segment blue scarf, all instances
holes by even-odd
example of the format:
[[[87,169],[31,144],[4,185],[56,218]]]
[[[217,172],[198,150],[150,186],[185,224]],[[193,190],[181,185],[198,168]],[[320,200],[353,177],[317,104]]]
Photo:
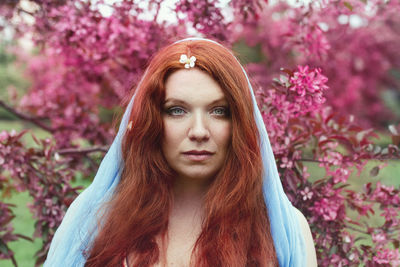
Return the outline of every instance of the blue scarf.
[[[94,240],[97,221],[96,213],[103,204],[112,197],[114,190],[119,182],[123,166],[121,147],[121,142],[127,126],[135,96],[133,96],[124,114],[117,134],[109,150],[102,161],[98,171],[91,185],[82,192],[74,201],[69,208],[61,224],[55,234],[50,247],[44,267],[74,266],[72,267],[84,266],[86,260],[82,253]],[[248,84],[251,91],[254,109],[254,116],[260,137],[260,147],[263,163],[263,191],[270,222],[270,226],[275,248],[280,267],[302,267],[306,265],[305,248],[304,241],[295,210],[283,190],[273,153],[268,136],[253,90],[245,70],[242,68],[247,78]],[[211,40],[200,38],[188,38],[178,41],[202,40],[217,43]]]

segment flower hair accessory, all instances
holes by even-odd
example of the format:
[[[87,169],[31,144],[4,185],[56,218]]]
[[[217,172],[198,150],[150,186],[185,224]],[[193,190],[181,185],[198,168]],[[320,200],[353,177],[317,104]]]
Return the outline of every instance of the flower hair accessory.
[[[189,59],[186,54],[182,54],[179,61],[180,63],[185,64],[185,68],[193,68],[195,65],[196,58],[195,56],[191,56]]]
[[[132,121],[130,121],[127,127],[128,130],[130,131],[132,128]]]

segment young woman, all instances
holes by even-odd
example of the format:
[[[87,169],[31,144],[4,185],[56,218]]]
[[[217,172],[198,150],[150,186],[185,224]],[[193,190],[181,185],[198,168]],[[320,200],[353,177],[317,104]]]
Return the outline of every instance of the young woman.
[[[266,131],[245,71],[230,50],[211,40],[192,38],[179,41],[163,49],[153,57],[126,110],[117,136],[103,161],[93,182],[74,202],[69,209],[53,240],[45,266],[266,266],[316,266],[315,251],[309,227],[303,215],[291,205],[283,191]]]

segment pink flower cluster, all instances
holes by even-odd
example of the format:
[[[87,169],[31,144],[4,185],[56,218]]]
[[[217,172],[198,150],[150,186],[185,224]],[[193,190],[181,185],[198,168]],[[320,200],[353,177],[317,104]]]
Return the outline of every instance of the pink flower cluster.
[[[13,230],[14,230],[11,224],[11,220],[15,217],[11,209],[11,205],[9,204],[4,203],[0,201],[0,239],[2,242],[2,248],[0,251],[0,259],[7,259],[14,258],[14,252],[9,248],[7,244],[10,242],[17,240],[18,238],[14,233],[13,235]],[[0,179],[1,182],[3,180],[1,179]]]
[[[330,78],[328,85],[330,89],[325,95],[327,103],[343,115],[354,114],[358,121],[364,126],[370,126],[381,127],[389,122],[398,121],[382,100],[383,92],[396,98],[395,88],[399,88],[399,80],[391,74],[391,70],[400,68],[400,53],[395,44],[399,43],[400,37],[395,31],[400,23],[399,10],[399,3],[395,1],[368,1],[368,8],[364,1],[351,0],[346,2],[340,1],[312,1],[300,7],[296,8],[281,0],[277,5],[266,6],[258,14],[258,19],[246,24],[239,23],[235,28],[235,40],[246,43],[257,51],[261,57],[259,64],[267,67],[264,76],[263,82],[259,83],[262,87],[267,87],[271,78],[276,77],[281,67],[293,69],[297,65],[321,66],[325,76]]]
[[[328,89],[328,86],[326,85],[328,78],[322,74],[320,68],[313,69],[309,69],[309,66],[298,66],[298,70],[294,72],[293,76],[290,77],[289,81],[292,85],[288,89],[300,96],[295,98],[295,103],[299,111],[299,115],[302,115],[309,111],[313,110],[318,109],[319,105],[323,104],[326,100],[323,95],[324,91]]]
[[[179,15],[188,17],[185,19],[180,19],[180,23],[183,23],[188,20],[192,22],[192,25],[198,32],[206,34],[220,40],[227,40],[229,37],[229,31],[227,30],[228,22],[224,21],[225,19],[221,12],[221,9],[217,8],[218,0],[199,1],[181,0],[176,4],[175,12]]]
[[[317,215],[322,216],[323,219],[327,221],[332,221],[338,219],[338,216],[339,210],[342,206],[343,205],[343,201],[338,201],[338,199],[336,198],[327,199],[329,198],[324,198],[319,201],[315,202],[314,201],[314,205],[310,210],[314,211]]]
[[[9,133],[3,130],[0,134],[0,157],[3,162],[0,166],[0,173],[8,172],[7,177],[11,177],[12,179],[0,177],[0,181],[5,180],[3,184],[10,183],[12,187],[18,191],[23,191],[27,190],[34,201],[28,205],[35,219],[36,219],[34,237],[41,237],[43,240],[43,247],[37,252],[38,264],[43,261],[48,251],[50,242],[57,228],[61,222],[67,208],[77,195],[78,188],[71,187],[70,182],[73,176],[73,171],[70,159],[56,160],[54,157],[54,147],[48,139],[37,141],[37,148],[26,148],[20,139],[28,132],[26,130],[19,133],[12,131]],[[0,202],[0,237],[2,242],[9,242],[21,237],[26,239],[30,238],[22,235],[16,235],[12,234],[12,228],[10,222],[13,217],[11,212],[4,203]],[[10,256],[14,255],[9,250],[7,256],[2,249],[0,257]],[[5,232],[3,236],[2,231]]]
[[[373,257],[373,259],[376,263],[381,264],[386,264],[390,266],[400,266],[400,253],[398,249],[384,249],[378,251],[376,256]]]
[[[355,124],[352,116],[342,116],[334,113],[331,108],[323,106],[320,100],[326,90],[326,80],[319,70],[308,76],[309,69],[305,67],[300,67],[298,72],[284,69],[286,76],[281,75],[268,90],[261,89],[257,90],[262,113],[279,166],[283,184],[291,201],[300,207],[309,217],[317,246],[318,257],[322,266],[347,266],[351,263],[370,262],[374,253],[374,248],[356,247],[356,235],[352,234],[341,235],[349,229],[365,232],[371,238],[379,241],[380,247],[386,248],[395,240],[395,236],[399,235],[399,190],[382,185],[378,182],[375,189],[370,188],[364,192],[356,192],[346,189],[348,180],[355,168],[360,171],[364,168],[367,159],[376,156],[386,158],[385,153],[399,157],[399,148],[392,152],[374,149],[367,149],[372,145],[371,138],[375,135],[372,131],[364,130]],[[308,181],[309,174],[302,162],[307,156],[305,152],[311,145],[313,149],[313,156],[305,161],[316,161],[319,166],[325,170],[325,175],[313,183]],[[364,220],[365,225],[360,223],[348,214],[348,210],[355,210],[358,215],[366,218],[374,213],[373,206],[381,204],[382,216],[385,220],[385,226],[368,226],[368,219]],[[389,236],[380,234],[373,235],[368,234],[371,229],[375,229],[379,234],[383,228],[393,233]],[[333,254],[324,249],[330,244],[338,251]],[[320,94],[316,99],[312,101],[314,94]],[[294,74],[297,78],[291,83]],[[296,87],[291,84],[297,82]],[[304,110],[298,109],[300,105]],[[309,107],[311,112],[306,112]],[[314,89],[308,90],[309,86]]]

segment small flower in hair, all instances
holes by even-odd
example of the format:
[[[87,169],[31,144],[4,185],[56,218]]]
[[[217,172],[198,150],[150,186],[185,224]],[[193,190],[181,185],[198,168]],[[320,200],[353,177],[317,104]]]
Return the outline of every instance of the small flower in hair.
[[[130,131],[132,128],[132,121],[130,121],[127,127],[128,130]]]
[[[193,68],[195,65],[196,58],[195,56],[191,56],[189,59],[186,54],[182,54],[179,61],[180,63],[185,64],[185,68]]]

